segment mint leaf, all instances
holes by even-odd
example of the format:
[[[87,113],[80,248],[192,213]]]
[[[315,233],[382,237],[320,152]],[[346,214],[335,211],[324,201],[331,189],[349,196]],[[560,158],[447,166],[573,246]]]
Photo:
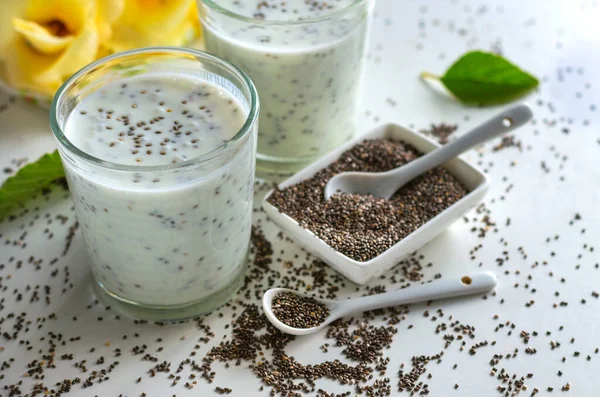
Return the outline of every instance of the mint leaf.
[[[44,155],[35,162],[27,165],[22,168],[13,176],[7,179],[0,188],[0,219],[4,218],[12,209],[33,196],[34,194],[47,187],[53,182],[65,176],[59,155],[57,150],[52,153]]]
[[[473,51],[464,55],[453,64],[441,78],[425,72],[420,75],[424,78],[438,78],[450,92],[463,103],[484,105],[499,104],[508,102],[524,95],[539,85],[539,80],[502,57],[498,55],[481,51]]]

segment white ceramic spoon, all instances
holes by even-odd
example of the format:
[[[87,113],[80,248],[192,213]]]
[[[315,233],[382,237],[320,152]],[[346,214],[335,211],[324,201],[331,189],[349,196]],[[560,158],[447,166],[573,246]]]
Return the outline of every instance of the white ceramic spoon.
[[[472,147],[482,143],[497,136],[520,127],[529,121],[533,117],[532,109],[524,103],[506,109],[496,116],[485,122],[456,140],[430,152],[398,168],[385,172],[343,172],[331,178],[325,188],[325,199],[327,200],[333,195],[340,192],[361,194],[363,195],[370,194],[374,196],[389,199],[396,191],[416,177],[451,160]]]
[[[316,299],[329,307],[330,315],[318,326],[310,328],[293,328],[283,323],[277,319],[272,310],[272,302],[275,296],[284,292],[289,292],[301,296],[307,296],[290,289],[284,288],[276,288],[266,291],[263,297],[263,308],[267,318],[276,328],[285,333],[295,335],[307,335],[318,331],[337,319],[353,313],[418,302],[469,295],[482,293],[489,291],[497,285],[497,277],[492,272],[481,272],[445,280],[440,280],[391,292],[353,299],[341,300],[332,300]]]

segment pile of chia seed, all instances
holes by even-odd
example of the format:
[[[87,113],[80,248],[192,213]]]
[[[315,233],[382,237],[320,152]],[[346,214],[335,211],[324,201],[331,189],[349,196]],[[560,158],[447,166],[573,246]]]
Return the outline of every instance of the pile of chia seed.
[[[272,310],[277,319],[289,326],[295,328],[312,328],[321,325],[330,314],[328,307],[311,297],[303,297],[293,293],[286,292],[276,295],[272,302]]]
[[[297,220],[301,226],[311,231],[329,245],[341,253],[358,261],[368,261],[382,253],[467,194],[467,189],[451,174],[442,167],[436,168],[413,180],[402,188],[389,200],[366,195],[348,194],[336,194],[327,201],[324,198],[324,189],[329,179],[338,173],[350,171],[382,172],[401,166],[415,159],[421,155],[414,147],[403,142],[380,139],[364,141],[343,153],[338,160],[319,172],[314,177],[282,190],[276,190],[267,200],[282,212]]]

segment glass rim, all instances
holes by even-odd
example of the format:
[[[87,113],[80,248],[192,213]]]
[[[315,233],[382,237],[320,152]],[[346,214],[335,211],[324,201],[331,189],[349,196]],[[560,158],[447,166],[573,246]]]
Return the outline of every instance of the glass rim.
[[[59,88],[53,98],[50,109],[50,126],[54,136],[59,143],[59,147],[66,149],[78,157],[90,163],[110,170],[142,173],[175,170],[205,163],[225,153],[243,138],[248,135],[257,121],[259,112],[259,98],[255,85],[248,75],[231,63],[209,53],[195,49],[169,46],[154,46],[124,51],[107,56],[88,64],[69,77]],[[145,53],[186,54],[207,60],[226,67],[246,85],[250,95],[249,113],[242,127],[229,139],[214,149],[199,156],[181,162],[147,166],[143,165],[131,165],[116,163],[93,156],[74,145],[65,135],[58,121],[58,107],[67,91],[77,79],[101,66],[108,61],[133,55],[143,54]]]
[[[374,2],[374,0],[355,0],[350,4],[345,7],[317,17],[300,20],[262,20],[257,18],[245,16],[229,10],[219,5],[216,0],[195,0],[204,4],[213,10],[226,16],[240,21],[257,25],[270,26],[297,26],[308,25],[328,21],[335,19],[341,15],[358,8],[363,5]]]

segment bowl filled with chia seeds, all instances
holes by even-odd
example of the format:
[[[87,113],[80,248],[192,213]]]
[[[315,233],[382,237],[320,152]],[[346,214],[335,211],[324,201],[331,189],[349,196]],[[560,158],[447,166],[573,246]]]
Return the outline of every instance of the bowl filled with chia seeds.
[[[348,194],[337,194],[326,200],[324,194],[325,185],[334,175],[348,171],[381,172],[399,167],[438,147],[437,143],[411,130],[396,124],[385,124],[346,143],[278,185],[264,197],[263,207],[269,218],[302,247],[356,283],[363,285],[435,238],[468,211],[480,202],[489,188],[490,180],[485,174],[459,157],[416,178],[397,191],[389,200],[368,195]]]

